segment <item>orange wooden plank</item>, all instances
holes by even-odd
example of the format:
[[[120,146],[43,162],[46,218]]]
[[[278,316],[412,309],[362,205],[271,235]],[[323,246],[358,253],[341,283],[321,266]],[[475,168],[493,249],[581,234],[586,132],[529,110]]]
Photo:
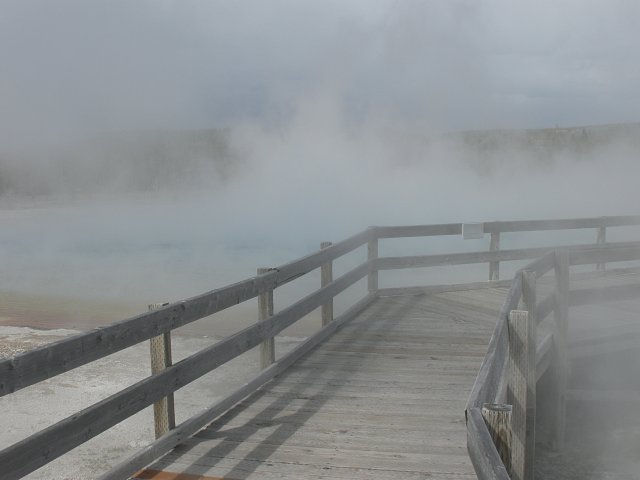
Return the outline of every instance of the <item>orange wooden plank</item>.
[[[135,474],[134,479],[145,480],[235,480],[229,478],[205,476],[183,473],[179,473],[149,469],[145,469]]]

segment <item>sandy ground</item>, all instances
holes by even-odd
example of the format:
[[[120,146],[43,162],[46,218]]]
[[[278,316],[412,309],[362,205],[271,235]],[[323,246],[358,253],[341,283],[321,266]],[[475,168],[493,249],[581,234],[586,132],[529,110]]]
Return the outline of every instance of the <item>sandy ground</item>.
[[[0,426],[0,448],[4,448],[120,390],[149,375],[149,347],[147,341],[143,343],[4,397],[0,398],[1,421]],[[153,440],[152,408],[148,408],[44,467],[24,478],[32,479],[83,480],[93,478]],[[252,377],[258,370],[258,353],[255,349],[241,356],[180,390],[175,397],[177,424],[215,402]],[[26,327],[0,326],[0,356],[5,358],[32,348],[76,334],[76,330],[64,329],[38,330]],[[177,335],[173,337],[174,362],[215,342],[218,337]],[[278,357],[300,342],[301,338],[283,337],[277,339],[276,349]]]

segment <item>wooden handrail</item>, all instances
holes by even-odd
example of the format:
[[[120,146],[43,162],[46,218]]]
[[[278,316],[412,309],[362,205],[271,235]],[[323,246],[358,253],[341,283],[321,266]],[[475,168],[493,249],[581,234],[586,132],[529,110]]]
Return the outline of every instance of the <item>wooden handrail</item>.
[[[256,346],[266,338],[272,337],[367,275],[368,271],[368,261],[331,283],[276,314],[182,360],[160,372],[148,377],[125,389],[1,451],[0,460],[5,478],[18,478],[31,472],[138,412],[158,400],[179,389],[221,365]]]
[[[501,388],[507,382],[505,362],[508,357],[506,341],[507,329],[505,313],[515,308],[523,292],[522,287],[524,281],[526,293],[525,306],[532,313],[533,325],[543,321],[551,312],[556,312],[555,317],[558,324],[554,332],[546,335],[535,349],[538,357],[535,363],[535,381],[539,380],[546,371],[556,362],[563,364],[566,360],[566,308],[570,306],[636,298],[640,295],[640,285],[625,285],[568,291],[568,265],[602,264],[606,262],[640,260],[640,242],[626,242],[617,244],[603,244],[564,248],[560,251],[551,252],[527,265],[516,273],[500,313],[488,348],[467,404],[467,436],[468,450],[479,480],[497,479],[501,471],[495,464],[497,453],[494,444],[488,445],[486,440],[490,437],[486,424],[479,422],[480,408],[484,403],[498,403],[504,400]],[[555,368],[558,383],[558,399],[554,408],[555,421],[554,444],[561,445],[563,441],[564,427],[564,390],[566,386],[566,374],[561,364]],[[535,278],[553,269],[557,278],[556,290],[538,303],[535,298]],[[615,219],[609,219],[607,226],[618,225]],[[576,228],[582,228],[585,223],[575,222]],[[494,464],[486,461],[492,457]],[[528,477],[532,473],[528,467]],[[528,429],[535,428],[529,424]]]
[[[526,268],[539,277],[554,268],[554,254],[547,248],[499,250],[495,234],[492,251],[404,257],[378,258],[378,240],[388,238],[462,234],[462,223],[396,227],[373,227],[325,248],[251,278],[118,322],[53,343],[0,362],[0,396],[4,395],[88,363],[271,291],[309,272],[322,267],[364,245],[368,245],[368,258],[364,263],[333,281],[325,270],[321,288],[288,307],[229,337],[184,359],[101,401],[1,451],[0,462],[3,466],[3,478],[18,478],[38,468],[190,382],[275,335],[318,307],[325,305],[325,324],[320,332],[289,354],[269,366],[252,381],[204,413],[191,419],[160,437],[151,447],[126,465],[130,469],[176,445],[180,438],[189,435],[281,371],[302,354],[364,308],[379,294],[377,275],[379,270],[424,266],[455,265],[490,262],[497,278],[497,262],[535,258]],[[517,308],[523,292],[521,281],[512,282],[467,405],[467,415],[471,412],[470,439],[477,435],[486,438],[475,416],[484,403],[495,403],[504,399],[504,379],[508,353],[506,320],[510,310]],[[491,222],[483,224],[485,233],[582,228],[640,225],[640,217],[599,217],[601,218],[518,222]],[[640,256],[640,241],[616,245],[609,244],[576,246],[570,250],[571,265],[634,260]],[[334,297],[368,275],[369,295],[331,322],[327,307]],[[621,298],[637,291],[615,287],[606,297]],[[548,299],[537,305],[540,314],[548,314],[556,305]],[[590,291],[575,291],[571,303],[584,302]]]

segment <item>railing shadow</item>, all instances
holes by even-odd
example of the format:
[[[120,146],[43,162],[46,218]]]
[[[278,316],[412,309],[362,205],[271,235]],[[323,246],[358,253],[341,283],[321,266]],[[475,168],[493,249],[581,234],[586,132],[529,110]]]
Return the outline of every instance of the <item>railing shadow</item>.
[[[256,470],[262,462],[266,461],[313,416],[320,411],[331,397],[338,394],[349,378],[359,370],[363,363],[363,356],[353,356],[353,361],[346,364],[340,364],[340,369],[332,369],[330,361],[321,366],[314,365],[304,377],[291,384],[291,392],[277,394],[271,403],[247,422],[238,427],[219,430],[246,411],[254,402],[267,397],[271,388],[285,385],[288,378],[297,371],[295,366],[273,380],[262,389],[252,395],[214,422],[196,438],[204,441],[218,438],[223,440],[218,445],[201,454],[191,465],[199,465],[207,458],[207,466],[214,467],[221,459],[228,458],[237,446],[248,440],[261,429],[276,426],[276,430],[259,443],[224,474],[224,478],[244,479]],[[337,347],[346,347],[366,335],[387,332],[392,325],[399,323],[409,306],[401,305],[388,305],[376,311],[376,316],[382,316],[385,320],[374,322],[369,319],[355,325],[348,323],[331,337],[338,340]],[[189,454],[198,444],[176,448],[175,453],[180,455]],[[302,399],[306,401],[295,408],[293,412],[279,417],[278,415],[292,407],[291,401]],[[305,360],[309,358],[323,346],[321,344],[299,361],[298,366],[304,367]],[[332,372],[336,373],[327,377],[326,381],[321,384],[311,382],[320,375]],[[241,439],[234,436],[241,431]],[[234,440],[227,441],[230,437]]]

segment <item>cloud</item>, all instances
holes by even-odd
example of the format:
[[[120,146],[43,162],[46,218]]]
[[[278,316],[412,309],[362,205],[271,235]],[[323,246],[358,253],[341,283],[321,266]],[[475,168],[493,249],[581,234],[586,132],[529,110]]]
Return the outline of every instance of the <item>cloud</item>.
[[[634,1],[620,0],[605,3],[568,0],[557,2],[458,1],[446,2],[403,1],[355,2],[272,1],[215,2],[193,1],[134,2],[65,0],[56,2],[34,1],[3,1],[0,17],[0,129],[4,141],[57,135],[80,130],[122,130],[130,128],[182,128],[233,124],[251,119],[267,124],[281,124],[293,118],[302,99],[326,90],[342,103],[343,114],[355,122],[373,115],[386,116],[407,123],[416,121],[450,130],[471,128],[615,122],[637,119],[640,62],[633,53],[640,45],[640,35],[636,27],[639,13]]]

